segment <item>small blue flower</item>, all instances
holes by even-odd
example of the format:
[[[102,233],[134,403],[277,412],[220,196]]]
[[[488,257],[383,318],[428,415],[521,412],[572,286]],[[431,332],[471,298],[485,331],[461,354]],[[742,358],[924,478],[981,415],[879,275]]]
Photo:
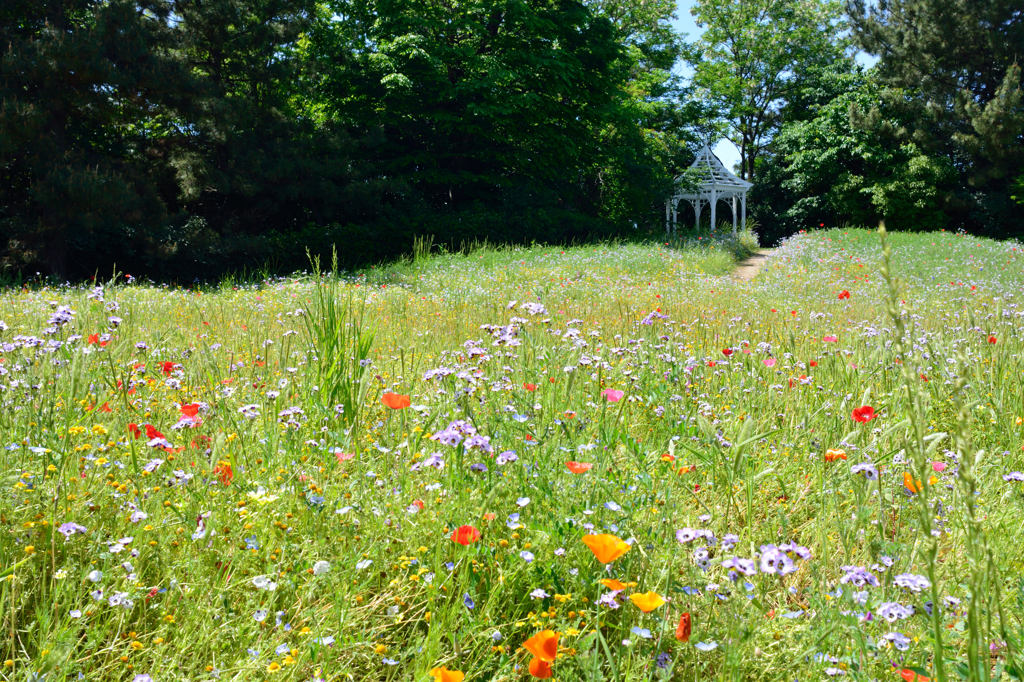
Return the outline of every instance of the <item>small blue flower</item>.
[[[631,633],[645,639],[652,639],[652,634],[650,630],[645,628],[641,628],[637,626],[631,627]]]
[[[467,592],[464,595],[463,601],[466,608],[471,610],[475,608],[475,603]]]

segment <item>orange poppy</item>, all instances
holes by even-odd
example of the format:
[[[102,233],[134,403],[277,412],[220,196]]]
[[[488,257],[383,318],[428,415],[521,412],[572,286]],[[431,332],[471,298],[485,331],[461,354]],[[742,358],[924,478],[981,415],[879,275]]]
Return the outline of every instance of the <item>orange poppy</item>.
[[[613,590],[620,591],[626,589],[627,585],[615,579],[603,579],[599,581],[599,582],[606,587]]]
[[[847,460],[847,456],[844,450],[838,449],[828,449],[825,454],[825,462],[832,462],[838,460]]]
[[[193,403],[191,404],[180,404],[179,407],[182,416],[192,418],[197,417],[200,407],[198,403]]]
[[[696,465],[684,465],[678,469],[677,475],[681,475],[689,473],[696,469]]]
[[[531,392],[535,391],[537,389],[537,385],[532,383],[523,383],[523,388],[528,391]]]
[[[485,521],[491,521],[495,519],[496,518],[496,514],[492,513],[486,513],[482,516]]]
[[[674,462],[675,460],[675,456],[671,454],[667,453],[666,453],[661,456],[661,460],[667,462]]]
[[[929,678],[918,674],[914,671],[909,669],[902,669],[900,673],[901,677],[907,682],[929,682]]]
[[[914,479],[911,473],[905,472],[903,478],[903,484],[906,489],[915,494],[921,491],[923,488],[922,482]]]
[[[531,660],[529,667],[529,671],[532,676],[539,679],[547,679],[553,677],[553,672],[550,663],[537,658]]]
[[[233,471],[230,463],[224,462],[219,462],[217,466],[211,471],[221,482],[225,486],[230,484],[233,478]]]
[[[466,546],[475,542],[480,539],[480,532],[474,527],[470,525],[463,525],[452,531],[451,540],[461,545]]]
[[[565,464],[571,473],[580,474],[584,473],[592,468],[594,464],[573,461],[569,461]]]
[[[100,412],[104,412],[108,413],[112,412],[112,408],[110,407],[108,402],[104,402],[102,406],[99,409]]]
[[[554,661],[557,655],[559,634],[551,630],[545,630],[538,633],[533,637],[523,643],[523,647],[532,654],[539,660],[546,662]]]
[[[429,674],[434,678],[435,682],[462,682],[464,678],[464,673],[457,671],[449,670],[443,666],[441,667],[430,670]]]
[[[394,410],[404,409],[410,407],[411,401],[409,396],[401,395],[394,393],[386,393],[381,397],[381,402],[387,407]]]
[[[583,536],[582,540],[591,550],[599,561],[604,564],[612,562],[623,555],[631,549],[631,546],[614,535],[606,534],[588,535]]]
[[[634,594],[630,596],[631,601],[645,613],[651,612],[667,602],[652,590],[644,594]]]
[[[685,612],[681,616],[675,632],[675,638],[682,643],[688,643],[692,630],[691,616],[689,612]]]

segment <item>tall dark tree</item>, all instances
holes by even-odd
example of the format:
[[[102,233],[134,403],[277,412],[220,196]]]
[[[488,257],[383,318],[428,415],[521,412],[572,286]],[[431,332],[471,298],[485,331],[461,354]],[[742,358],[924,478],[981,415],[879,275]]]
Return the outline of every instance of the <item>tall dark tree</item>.
[[[948,157],[962,177],[964,212],[981,212],[965,219],[976,228],[986,227],[977,223],[1010,221],[996,227],[997,232],[1022,224],[1008,209],[1008,187],[1024,166],[1024,97],[1019,59],[1024,55],[1024,22],[1018,0],[886,0],[868,5],[862,0],[850,0],[848,7],[857,40],[865,50],[880,57],[877,69],[880,82],[891,89],[887,95],[890,101],[908,107],[913,139],[921,148],[934,150]]]
[[[42,264],[62,278],[71,270],[86,271],[104,261],[93,257],[97,243],[111,250],[160,223],[166,211],[151,173],[151,128],[138,122],[159,117],[171,100],[188,97],[189,79],[178,57],[168,49],[172,40],[171,3],[161,0],[130,2],[122,0],[11,0],[0,7],[0,220],[6,238],[0,249],[8,264]]]

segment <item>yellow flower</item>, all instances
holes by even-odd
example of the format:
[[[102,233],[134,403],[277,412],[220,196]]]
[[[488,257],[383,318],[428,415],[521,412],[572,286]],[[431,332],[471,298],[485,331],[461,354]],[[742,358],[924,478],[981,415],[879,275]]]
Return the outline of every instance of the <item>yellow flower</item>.
[[[27,545],[24,550],[26,554],[33,554],[35,551],[35,547],[31,545]]]
[[[271,662],[267,667],[267,673],[275,673],[279,671],[282,667],[276,662]]]

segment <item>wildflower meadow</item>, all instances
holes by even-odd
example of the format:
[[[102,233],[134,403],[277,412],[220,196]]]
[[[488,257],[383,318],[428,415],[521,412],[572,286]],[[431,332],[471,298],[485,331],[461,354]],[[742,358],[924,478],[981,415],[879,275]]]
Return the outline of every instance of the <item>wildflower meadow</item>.
[[[486,680],[1018,680],[1024,678],[1024,263],[1021,245],[944,232],[912,234],[833,229],[797,234],[775,249],[752,282],[731,279],[736,256],[714,243],[489,248],[429,255],[338,276],[327,262],[295,276],[190,288],[158,286],[119,272],[90,286],[31,285],[0,290],[0,677],[6,680],[211,680],[472,682]]]

